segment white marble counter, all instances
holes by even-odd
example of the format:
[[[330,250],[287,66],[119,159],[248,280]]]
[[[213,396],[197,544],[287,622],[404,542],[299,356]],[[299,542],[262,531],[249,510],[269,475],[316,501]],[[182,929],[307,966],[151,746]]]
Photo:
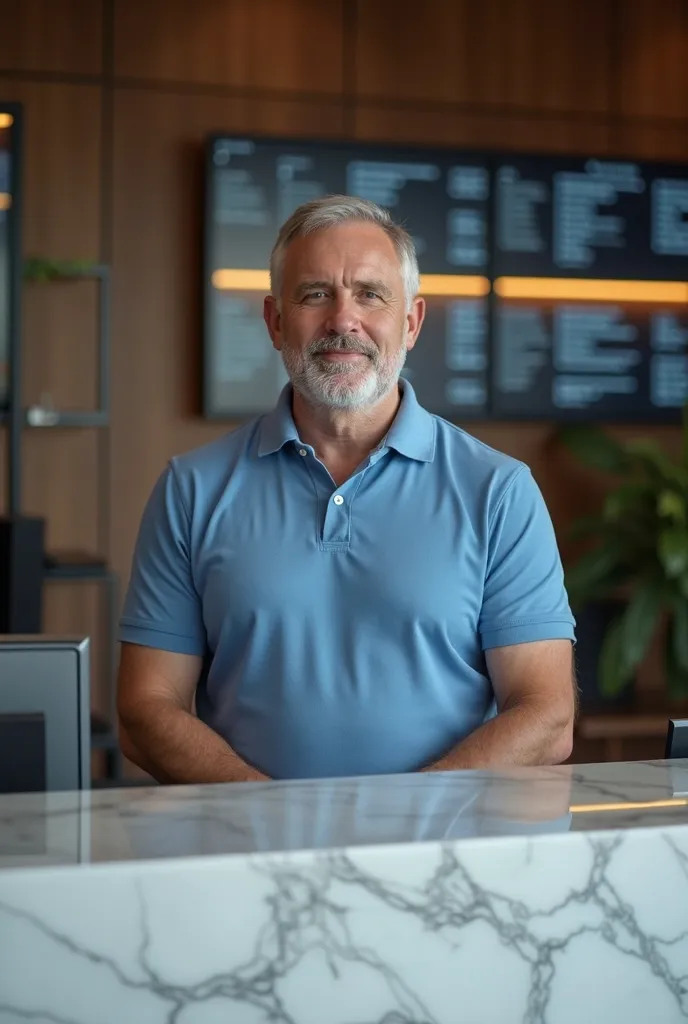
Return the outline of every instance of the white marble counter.
[[[580,1024],[663,1024],[688,1020],[688,762],[635,763],[517,770],[506,774],[468,773],[224,786],[159,788],[0,797],[0,1023],[33,1020],[39,1024],[369,1024]]]

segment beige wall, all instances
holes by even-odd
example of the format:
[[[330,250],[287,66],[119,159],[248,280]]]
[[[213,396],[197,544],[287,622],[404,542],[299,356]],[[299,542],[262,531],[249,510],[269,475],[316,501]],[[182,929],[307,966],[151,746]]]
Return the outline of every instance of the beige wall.
[[[688,160],[688,5],[678,0],[403,0],[0,0],[0,98],[26,104],[25,251],[55,257],[101,259],[114,265],[112,430],[109,435],[86,431],[33,432],[25,441],[25,511],[48,515],[48,540],[53,547],[105,547],[125,583],[142,506],[168,456],[209,440],[225,429],[198,418],[200,355],[200,145],[211,130],[333,136],[465,146],[503,147]],[[48,390],[63,408],[83,405],[93,399],[95,289],[91,283],[25,289],[26,401]],[[496,423],[475,430],[482,439],[530,463],[543,489],[561,537],[572,514],[592,499],[599,485],[554,456],[551,424],[523,425]],[[61,584],[49,591],[47,629],[95,632],[95,590]],[[651,430],[672,447],[676,430]],[[104,513],[97,500],[109,495]]]

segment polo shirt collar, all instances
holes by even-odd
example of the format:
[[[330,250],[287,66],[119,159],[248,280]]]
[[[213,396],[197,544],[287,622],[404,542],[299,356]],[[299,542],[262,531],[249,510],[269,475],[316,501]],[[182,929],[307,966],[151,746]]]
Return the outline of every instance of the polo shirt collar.
[[[405,457],[424,462],[432,462],[435,454],[435,433],[433,417],[419,404],[411,384],[401,377],[399,382],[402,393],[400,406],[382,446],[392,448]],[[291,412],[292,386],[288,382],[282,390],[275,407],[262,418],[258,442],[258,457],[276,453],[290,441],[299,442],[299,435]]]
[[[258,449],[259,457],[275,453],[290,441],[298,441],[299,437],[297,429],[293,419],[291,408],[292,386],[288,382],[282,389],[275,407],[261,419]]]
[[[419,404],[414,390],[410,383],[402,377],[399,382],[402,393],[401,403],[383,445],[394,449],[407,458],[423,462],[433,462],[435,453],[435,426],[433,416]]]

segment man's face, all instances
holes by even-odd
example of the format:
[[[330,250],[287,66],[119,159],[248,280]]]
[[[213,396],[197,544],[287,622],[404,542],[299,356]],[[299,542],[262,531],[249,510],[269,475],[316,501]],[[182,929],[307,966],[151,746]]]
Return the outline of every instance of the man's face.
[[[408,350],[413,347],[422,322],[424,303],[417,298],[408,312],[399,260],[392,242],[380,226],[364,222],[350,222],[298,238],[288,247],[284,261],[280,311],[272,297],[266,298],[265,317],[274,346],[280,351],[293,386],[307,399],[330,408],[351,409],[374,405],[396,386]]]

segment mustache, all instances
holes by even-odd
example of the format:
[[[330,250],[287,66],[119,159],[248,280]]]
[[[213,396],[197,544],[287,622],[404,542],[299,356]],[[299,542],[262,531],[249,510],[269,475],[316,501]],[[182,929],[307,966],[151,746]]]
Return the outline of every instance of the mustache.
[[[308,356],[314,356],[326,352],[340,352],[359,353],[367,356],[373,360],[377,358],[377,348],[371,343],[366,343],[356,336],[343,334],[315,340],[308,348]]]

